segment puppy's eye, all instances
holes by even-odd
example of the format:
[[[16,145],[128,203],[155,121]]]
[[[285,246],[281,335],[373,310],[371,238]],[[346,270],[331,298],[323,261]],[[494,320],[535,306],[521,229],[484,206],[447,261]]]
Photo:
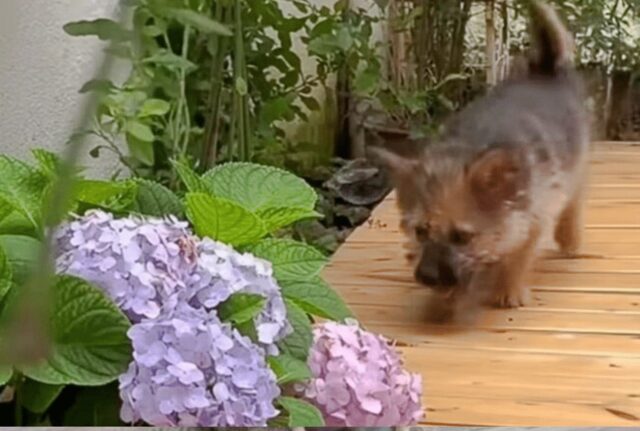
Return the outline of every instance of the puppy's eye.
[[[427,225],[420,225],[415,228],[415,234],[417,239],[421,241],[428,239],[429,235],[429,226]]]
[[[449,240],[452,244],[462,246],[468,244],[472,240],[474,235],[473,232],[466,230],[454,228],[450,232],[449,236]]]

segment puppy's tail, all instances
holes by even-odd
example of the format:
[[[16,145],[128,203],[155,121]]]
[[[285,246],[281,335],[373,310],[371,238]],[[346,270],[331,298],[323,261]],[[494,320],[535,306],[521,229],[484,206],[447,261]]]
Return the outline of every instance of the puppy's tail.
[[[563,23],[556,11],[552,7],[547,4],[537,0],[531,1],[531,32],[533,40],[533,51],[530,57],[529,66],[530,72],[534,74],[550,76],[554,76],[573,65],[574,44],[572,36]]]

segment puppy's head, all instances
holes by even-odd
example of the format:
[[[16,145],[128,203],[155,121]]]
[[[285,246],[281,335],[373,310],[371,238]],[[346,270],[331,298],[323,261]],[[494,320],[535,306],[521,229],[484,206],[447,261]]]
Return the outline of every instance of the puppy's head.
[[[531,219],[527,213],[528,204],[526,191],[529,181],[529,171],[524,154],[517,148],[497,148],[473,155],[463,146],[448,143],[444,145],[431,144],[414,157],[401,156],[382,148],[372,149],[372,153],[388,167],[396,190],[398,206],[401,212],[401,228],[408,237],[412,246],[410,258],[414,268],[414,275],[417,281],[444,294],[455,294],[466,290],[475,272],[498,261],[501,257],[514,251],[527,240]]]

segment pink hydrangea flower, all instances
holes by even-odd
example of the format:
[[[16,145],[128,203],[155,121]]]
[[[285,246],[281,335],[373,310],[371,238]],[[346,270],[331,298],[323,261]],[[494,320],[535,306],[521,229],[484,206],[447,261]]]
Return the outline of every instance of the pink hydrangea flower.
[[[314,340],[308,361],[313,377],[307,384],[298,386],[299,390],[307,400],[319,408],[325,418],[326,426],[368,427],[385,426],[405,426],[414,425],[423,415],[421,404],[422,385],[421,376],[407,371],[404,367],[400,356],[383,337],[363,330],[354,322],[343,324],[328,322],[315,326],[314,331]]]

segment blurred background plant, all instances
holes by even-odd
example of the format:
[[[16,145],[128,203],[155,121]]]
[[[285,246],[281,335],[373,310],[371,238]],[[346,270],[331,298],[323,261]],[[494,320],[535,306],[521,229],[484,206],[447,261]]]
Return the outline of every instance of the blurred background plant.
[[[129,62],[131,72],[123,84],[101,79],[88,82],[81,90],[100,92],[101,102],[88,133],[102,140],[91,152],[97,158],[103,150],[114,152],[127,170],[135,176],[157,180],[178,193],[181,186],[175,171],[176,160],[200,173],[224,161],[253,161],[286,168],[307,179],[321,194],[318,210],[325,219],[302,223],[292,234],[310,241],[327,252],[333,251],[355,226],[363,222],[388,189],[383,173],[364,160],[368,131],[397,133],[419,139],[436,133],[445,117],[511,74],[527,47],[526,0],[340,0],[327,5],[315,0],[256,1],[226,0],[127,0],[122,3],[131,9],[129,21],[120,23],[104,19],[68,23],[64,29],[73,36],[94,36],[114,43],[108,54]],[[555,2],[576,34],[578,66],[585,71],[595,123],[595,138],[630,139],[640,132],[639,80],[638,0],[559,0]],[[354,190],[369,196],[351,196]]]

